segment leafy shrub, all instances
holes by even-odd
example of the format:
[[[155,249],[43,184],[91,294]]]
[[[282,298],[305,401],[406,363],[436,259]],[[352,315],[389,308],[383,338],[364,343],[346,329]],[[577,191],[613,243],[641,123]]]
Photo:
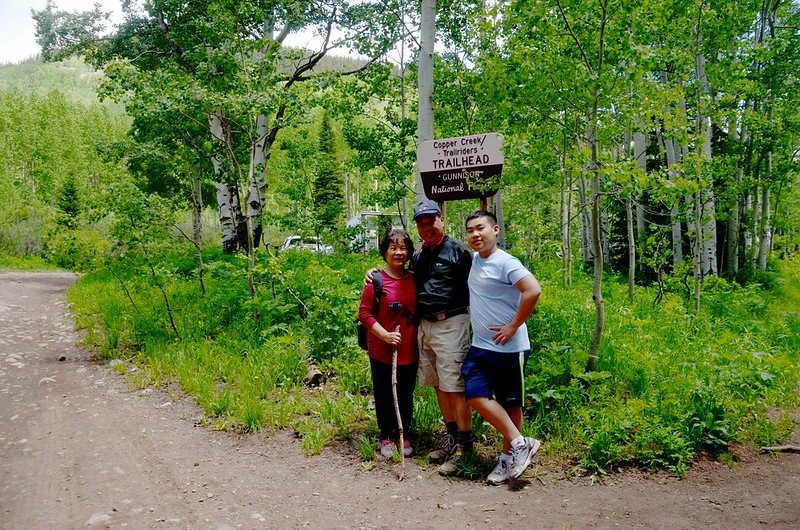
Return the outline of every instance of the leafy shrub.
[[[739,269],[737,276],[737,281],[743,285],[753,285],[768,291],[772,291],[776,288],[778,281],[778,276],[774,270],[774,266],[771,270],[763,270],[747,266]]]
[[[656,423],[646,426],[638,432],[634,442],[638,462],[650,469],[667,469],[681,476],[686,472],[688,465],[695,455],[687,438],[677,429],[673,426],[666,426]]]
[[[66,229],[52,233],[46,240],[44,252],[45,257],[59,267],[66,269],[83,272],[94,270],[100,267],[110,250],[110,243],[101,235],[97,232],[89,230],[70,230]]]
[[[628,465],[632,462],[633,458],[630,444],[634,436],[636,424],[633,419],[638,416],[623,412],[625,407],[612,412],[607,417],[594,413],[583,419],[587,446],[580,461],[581,466],[589,472],[603,474],[612,468]]]
[[[691,394],[685,414],[685,426],[690,444],[695,451],[705,450],[713,454],[717,454],[726,449],[735,438],[724,404],[707,386],[703,385],[695,388]]]
[[[0,211],[0,250],[5,253],[18,256],[33,254],[38,255],[42,252],[43,244],[43,235],[47,230],[47,221],[38,210],[22,199],[10,200],[7,204],[14,204],[14,208],[6,208],[5,211]]]

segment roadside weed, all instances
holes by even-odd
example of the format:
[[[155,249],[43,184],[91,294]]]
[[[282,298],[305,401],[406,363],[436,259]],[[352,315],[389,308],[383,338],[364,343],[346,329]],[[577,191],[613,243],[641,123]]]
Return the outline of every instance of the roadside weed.
[[[358,455],[363,462],[375,462],[377,451],[377,440],[370,436],[360,435],[357,440],[358,444],[357,443]]]

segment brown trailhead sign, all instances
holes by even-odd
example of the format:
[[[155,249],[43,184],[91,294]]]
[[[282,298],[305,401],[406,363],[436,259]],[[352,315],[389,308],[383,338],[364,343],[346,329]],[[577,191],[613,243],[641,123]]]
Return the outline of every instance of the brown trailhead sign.
[[[475,135],[426,141],[420,144],[417,154],[417,165],[420,172],[425,194],[430,199],[439,201],[485,197],[492,195],[498,191],[503,162],[502,147],[502,137],[495,132]]]

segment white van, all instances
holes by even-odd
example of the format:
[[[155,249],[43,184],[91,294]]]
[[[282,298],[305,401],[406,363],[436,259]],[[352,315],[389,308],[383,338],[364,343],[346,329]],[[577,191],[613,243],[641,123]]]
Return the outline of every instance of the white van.
[[[331,254],[335,251],[332,246],[324,244],[318,237],[312,236],[308,236],[302,237],[298,235],[293,235],[286,238],[280,248],[281,251],[294,249],[301,250],[308,250],[316,253]]]

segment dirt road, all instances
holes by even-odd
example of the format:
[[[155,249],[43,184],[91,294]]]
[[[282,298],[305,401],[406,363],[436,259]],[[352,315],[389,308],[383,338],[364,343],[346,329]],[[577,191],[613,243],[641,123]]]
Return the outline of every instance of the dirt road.
[[[384,462],[364,471],[353,450],[342,446],[307,459],[290,434],[242,436],[210,431],[195,425],[201,413],[190,403],[150,389],[131,391],[110,367],[94,363],[90,354],[74,346],[77,338],[62,295],[75,277],[59,273],[0,273],[0,527],[8,529],[123,528],[384,528],[403,527],[426,528],[624,528],[800,528],[800,454],[750,455],[735,469],[708,462],[694,467],[684,480],[629,471],[593,485],[589,478],[564,479],[560,470],[541,468],[527,472],[514,488],[487,486],[477,481],[445,479],[411,459],[404,482],[396,481],[396,466]]]

